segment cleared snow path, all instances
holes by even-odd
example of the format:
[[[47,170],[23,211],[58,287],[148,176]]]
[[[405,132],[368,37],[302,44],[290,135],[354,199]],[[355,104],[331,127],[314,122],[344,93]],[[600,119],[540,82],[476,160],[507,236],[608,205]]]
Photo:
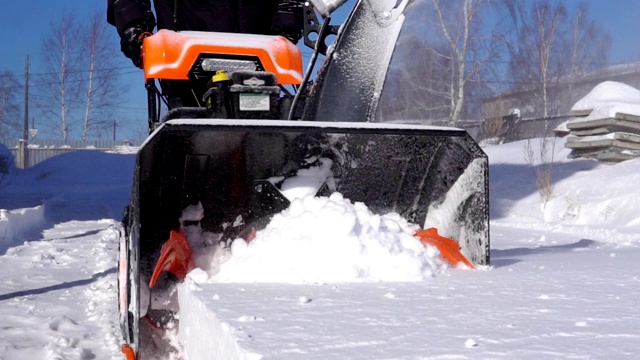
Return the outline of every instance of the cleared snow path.
[[[119,349],[120,341],[117,306],[116,275],[118,233],[112,220],[73,221],[60,224],[44,231],[41,239],[26,242],[22,245],[8,248],[0,258],[0,267],[3,271],[0,282],[0,359],[122,359]]]
[[[283,284],[196,284],[190,281],[179,287],[181,307],[181,339],[190,360],[215,358],[226,359],[433,359],[609,359],[634,358],[640,351],[639,314],[636,301],[640,298],[640,277],[636,264],[640,256],[639,241],[618,243],[604,239],[594,240],[558,232],[549,228],[523,232],[519,227],[492,223],[493,268],[474,271],[449,270],[433,278],[418,282],[303,285]]]

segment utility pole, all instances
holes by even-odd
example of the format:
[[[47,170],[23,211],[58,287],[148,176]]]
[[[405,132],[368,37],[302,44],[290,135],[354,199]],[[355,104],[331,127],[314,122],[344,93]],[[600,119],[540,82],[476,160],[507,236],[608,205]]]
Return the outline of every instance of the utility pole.
[[[25,71],[25,82],[24,97],[25,95],[24,102],[24,116],[23,131],[23,135],[22,139],[28,142],[29,136],[29,103],[28,105],[29,95],[28,93],[29,89],[29,55],[26,56]]]
[[[29,56],[27,54],[25,64],[25,76],[24,111],[23,134],[19,149],[19,166],[23,169],[27,168],[29,165],[28,141],[29,137],[29,103],[28,105],[29,96],[28,92],[29,86]]]
[[[116,129],[117,123],[115,119],[113,122],[113,140],[115,143],[116,139]]]

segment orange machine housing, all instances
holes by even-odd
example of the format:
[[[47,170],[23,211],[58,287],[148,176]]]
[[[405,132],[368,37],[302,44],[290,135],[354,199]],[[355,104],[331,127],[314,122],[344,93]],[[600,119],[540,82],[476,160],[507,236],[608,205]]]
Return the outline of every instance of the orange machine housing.
[[[142,51],[145,79],[188,80],[189,72],[201,54],[219,54],[227,56],[237,55],[242,57],[251,56],[257,57],[265,70],[274,74],[279,84],[286,85],[300,85],[303,78],[303,66],[301,52],[297,46],[281,36],[274,36],[249,34],[203,32],[188,31],[178,32],[163,29],[144,39]]]

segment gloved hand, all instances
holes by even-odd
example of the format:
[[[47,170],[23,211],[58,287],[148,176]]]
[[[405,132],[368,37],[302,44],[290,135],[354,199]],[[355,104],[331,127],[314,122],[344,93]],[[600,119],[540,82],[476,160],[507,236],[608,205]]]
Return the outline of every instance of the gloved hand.
[[[150,36],[153,25],[149,25],[149,21],[142,21],[124,30],[121,36],[121,50],[125,56],[132,60],[133,64],[137,67],[142,68],[141,49],[143,39],[147,36]]]
[[[281,0],[278,5],[278,7],[273,19],[272,26],[272,32],[276,35],[280,35],[285,37],[295,44],[302,38],[304,24],[303,11],[303,2],[296,0]]]

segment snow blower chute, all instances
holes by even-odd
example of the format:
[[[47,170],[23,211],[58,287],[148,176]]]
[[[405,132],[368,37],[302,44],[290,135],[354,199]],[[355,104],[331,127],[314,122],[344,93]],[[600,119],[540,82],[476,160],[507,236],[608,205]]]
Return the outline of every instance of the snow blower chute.
[[[441,235],[454,239],[469,262],[476,265],[489,263],[488,158],[464,129],[431,126],[429,119],[408,115],[406,96],[420,91],[403,92],[405,84],[396,72],[401,68],[420,78],[420,69],[401,65],[412,52],[402,48],[402,38],[413,30],[404,25],[411,16],[420,17],[420,2],[389,0],[365,0],[357,2],[342,27],[330,25],[330,17],[318,18],[312,5],[305,5],[305,44],[314,49],[312,63],[318,54],[326,55],[312,82],[313,63],[304,73],[300,49],[282,37],[261,35],[160,31],[144,40],[143,57],[149,108],[150,135],[137,155],[131,200],[124,221],[120,247],[119,280],[121,324],[127,353],[139,359],[143,356],[140,329],[149,304],[147,287],[177,280],[163,271],[188,272],[189,253],[166,243],[171,236],[177,244],[185,241],[179,221],[186,207],[200,205],[205,216],[198,221],[203,230],[219,234],[222,240],[249,234],[267,223],[271,216],[287,208],[290,202],[285,190],[303,177],[306,184],[316,184],[311,195],[326,196],[337,191],[350,200],[362,202],[378,213],[396,212],[424,228],[436,227]],[[188,90],[194,97],[177,106],[160,91],[156,83]],[[337,8],[344,1],[316,0],[323,13]],[[170,110],[161,118],[159,103],[165,99]],[[328,37],[336,36],[331,47],[324,43]]]

